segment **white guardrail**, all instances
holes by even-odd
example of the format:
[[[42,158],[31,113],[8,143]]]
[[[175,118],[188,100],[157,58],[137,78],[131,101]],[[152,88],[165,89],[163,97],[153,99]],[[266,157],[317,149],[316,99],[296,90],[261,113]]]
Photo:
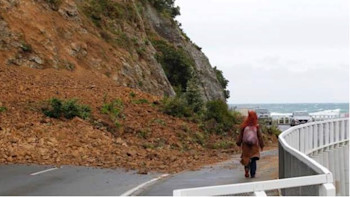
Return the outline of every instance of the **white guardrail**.
[[[205,187],[173,190],[173,196],[205,196],[228,195],[233,195],[249,193],[258,196],[266,196],[266,191],[277,190],[283,195],[294,196],[298,195],[329,196],[341,195],[345,196],[349,196],[349,118],[330,120],[319,122],[314,122],[290,128],[279,136],[279,179],[266,181],[235,184]]]

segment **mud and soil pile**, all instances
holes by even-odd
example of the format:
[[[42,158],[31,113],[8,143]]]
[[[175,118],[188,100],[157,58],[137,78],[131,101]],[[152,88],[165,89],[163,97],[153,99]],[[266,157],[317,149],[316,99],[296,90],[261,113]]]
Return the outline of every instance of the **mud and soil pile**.
[[[49,69],[39,70],[30,68],[5,66],[0,65],[0,106],[2,110],[0,114],[0,163],[4,164],[19,163],[27,163],[65,165],[77,165],[113,168],[122,167],[126,169],[135,169],[142,173],[146,173],[153,170],[163,172],[177,172],[187,169],[195,169],[201,166],[228,159],[234,153],[240,149],[234,145],[225,146],[225,143],[234,141],[233,135],[224,137],[213,135],[207,135],[205,143],[213,146],[202,146],[204,133],[197,124],[184,120],[163,114],[158,108],[159,98],[133,89],[117,86],[114,82],[104,75],[83,69],[72,72],[64,70]],[[77,118],[71,120],[47,118],[42,112],[41,108],[45,101],[54,97],[65,99],[77,98],[79,102],[90,106],[92,110],[92,115],[90,119],[84,120]],[[119,119],[119,128],[114,125],[109,116],[101,113],[101,108],[104,103],[119,98],[123,103],[123,118]]]

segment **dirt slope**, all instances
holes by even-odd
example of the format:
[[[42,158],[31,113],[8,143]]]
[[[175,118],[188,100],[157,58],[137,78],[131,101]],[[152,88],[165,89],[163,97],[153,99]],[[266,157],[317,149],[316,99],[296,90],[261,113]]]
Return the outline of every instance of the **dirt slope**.
[[[205,148],[195,141],[194,133],[201,132],[196,124],[163,114],[153,102],[160,99],[154,96],[124,87],[118,87],[114,82],[103,75],[86,70],[75,72],[51,69],[40,70],[22,67],[0,66],[0,105],[8,110],[0,113],[0,163],[24,163],[55,164],[60,165],[67,164],[106,167],[123,167],[127,169],[139,169],[141,173],[153,170],[168,172],[176,172],[186,169],[193,169],[203,165],[227,159],[237,148],[221,150]],[[70,120],[48,118],[40,111],[44,101],[53,97],[64,99],[78,98],[81,103],[91,106],[93,113],[93,120],[84,120],[77,118]],[[109,101],[117,98],[121,99],[124,104],[124,119],[120,120],[121,127],[112,134],[108,129],[110,118],[100,113],[100,109],[105,99]],[[223,141],[217,136],[210,136],[210,141],[215,144]],[[137,104],[137,100],[143,98],[151,103]],[[134,98],[130,95],[131,91],[137,94]],[[230,136],[223,140],[233,140]]]

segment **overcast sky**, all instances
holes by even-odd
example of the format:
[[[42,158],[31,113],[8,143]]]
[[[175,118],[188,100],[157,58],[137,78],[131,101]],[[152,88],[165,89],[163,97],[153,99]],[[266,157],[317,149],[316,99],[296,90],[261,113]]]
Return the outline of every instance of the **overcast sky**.
[[[227,101],[232,104],[245,103],[274,103],[349,102],[349,8],[348,0],[176,0],[176,4],[181,7],[181,16],[177,17],[187,35],[202,48],[203,52],[207,55],[212,65],[224,71],[224,76],[230,81],[229,88],[232,97]]]

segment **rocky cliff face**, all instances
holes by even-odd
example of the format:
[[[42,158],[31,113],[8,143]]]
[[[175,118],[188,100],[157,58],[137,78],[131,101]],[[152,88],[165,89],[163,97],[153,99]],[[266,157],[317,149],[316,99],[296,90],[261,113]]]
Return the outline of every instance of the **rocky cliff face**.
[[[193,63],[192,70],[198,78],[200,91],[204,100],[225,99],[222,88],[206,56],[186,37],[172,18],[166,16],[153,7],[151,2],[143,0],[83,0],[1,0],[0,5],[0,64],[11,66],[23,66],[38,69],[46,69],[50,68],[71,70],[73,72],[81,72],[87,69],[94,72],[100,73],[113,80],[119,85],[134,88],[160,96],[167,95],[171,96],[175,95],[173,87],[162,65],[156,57],[157,51],[150,40],[154,38],[161,39],[173,46],[185,51]]]
[[[162,17],[152,6],[148,5],[146,8],[146,16],[147,20],[155,31],[162,37],[177,46],[181,47],[187,51],[190,56],[194,61],[194,70],[195,74],[199,79],[199,88],[201,92],[202,96],[205,101],[218,99],[225,100],[225,96],[223,92],[223,88],[220,84],[212,67],[208,59],[198,46],[191,42],[189,38],[182,32],[178,25],[173,23],[175,22],[171,19]]]

